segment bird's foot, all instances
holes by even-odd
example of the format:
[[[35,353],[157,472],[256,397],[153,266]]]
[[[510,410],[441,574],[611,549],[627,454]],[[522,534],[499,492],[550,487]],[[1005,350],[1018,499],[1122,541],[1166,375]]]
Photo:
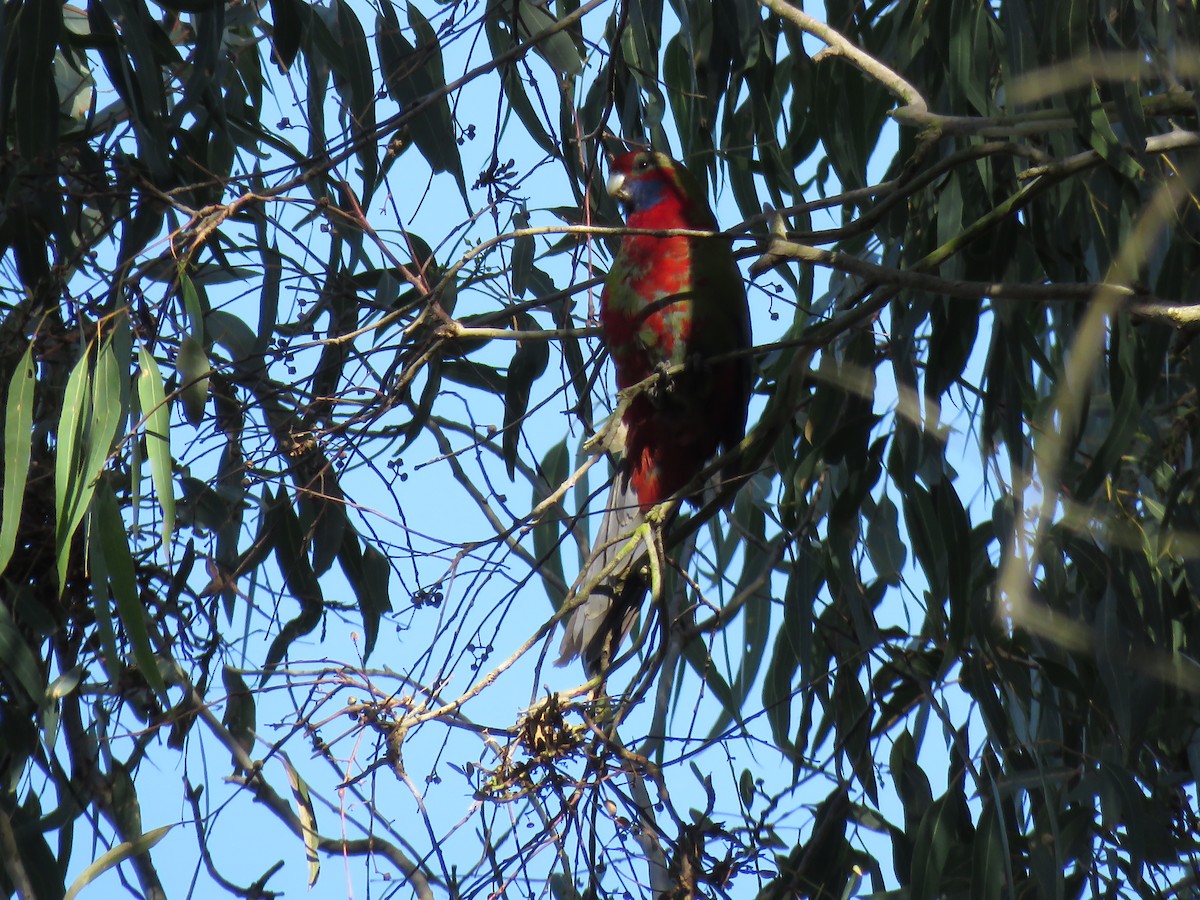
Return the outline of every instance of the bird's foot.
[[[668,500],[657,504],[645,512],[643,526],[647,528],[646,536],[652,536],[655,529],[661,529],[670,521],[678,505],[677,501]]]
[[[671,365],[665,361],[660,361],[655,367],[656,379],[650,387],[649,396],[652,403],[657,407],[662,407],[668,402],[675,389],[674,381],[675,377],[671,370]]]
[[[702,390],[711,376],[712,368],[708,359],[702,353],[694,352],[685,357],[681,370],[665,362],[660,362],[656,367],[656,373],[659,377],[655,385],[655,396],[668,397],[678,393],[681,389],[689,393],[698,389]]]

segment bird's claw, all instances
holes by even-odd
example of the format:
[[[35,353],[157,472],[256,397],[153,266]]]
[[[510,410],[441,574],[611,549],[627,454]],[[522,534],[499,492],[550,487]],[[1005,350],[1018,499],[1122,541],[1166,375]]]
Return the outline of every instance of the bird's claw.
[[[670,364],[666,361],[660,361],[655,367],[655,373],[657,377],[651,388],[650,397],[655,406],[661,407],[668,399],[674,390],[674,378]]]

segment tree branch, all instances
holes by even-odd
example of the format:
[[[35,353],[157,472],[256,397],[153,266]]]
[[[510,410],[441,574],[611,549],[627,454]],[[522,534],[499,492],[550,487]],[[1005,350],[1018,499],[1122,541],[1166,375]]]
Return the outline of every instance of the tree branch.
[[[989,299],[1039,302],[1088,301],[1102,291],[1124,298],[1126,311],[1142,318],[1160,321],[1180,327],[1200,326],[1200,305],[1161,299],[1128,285],[1098,283],[1020,284],[956,280],[916,271],[895,269],[879,265],[848,254],[775,238],[769,243],[766,251],[751,267],[752,274],[757,275],[782,262],[795,261],[827,267],[880,284],[967,299]]]
[[[912,108],[923,111],[928,111],[928,104],[917,89],[896,72],[862,50],[833,28],[783,0],[758,0],[762,6],[806,32],[825,42],[829,46],[814,57],[813,61],[818,62],[826,56],[843,56],[864,73],[881,84]]]

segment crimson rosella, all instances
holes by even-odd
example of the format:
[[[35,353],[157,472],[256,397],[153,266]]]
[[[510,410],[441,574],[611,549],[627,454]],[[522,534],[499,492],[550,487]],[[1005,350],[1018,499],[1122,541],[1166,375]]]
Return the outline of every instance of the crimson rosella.
[[[719,450],[734,448],[744,436],[751,380],[749,355],[727,356],[750,347],[750,320],[746,292],[728,240],[717,237],[624,235],[603,289],[600,314],[604,337],[620,389],[626,389],[659,372],[661,380],[635,396],[624,411],[625,446],[582,586],[590,583],[610,564],[652,507],[689,487],[687,499],[698,502],[695,477]],[[636,150],[612,160],[608,191],[624,206],[630,229],[718,231],[718,226],[699,183],[681,164],[660,153]],[[631,553],[566,620],[559,664],[581,655],[589,675],[606,669],[618,645],[631,629],[647,587],[637,553]],[[662,374],[682,364],[681,373]]]

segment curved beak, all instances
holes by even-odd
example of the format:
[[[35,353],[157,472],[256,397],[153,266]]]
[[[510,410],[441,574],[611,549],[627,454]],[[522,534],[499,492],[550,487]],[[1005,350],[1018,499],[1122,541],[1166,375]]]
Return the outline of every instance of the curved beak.
[[[610,195],[619,201],[624,202],[628,201],[629,195],[625,185],[626,177],[622,172],[615,172],[609,175],[607,182],[607,190]]]

